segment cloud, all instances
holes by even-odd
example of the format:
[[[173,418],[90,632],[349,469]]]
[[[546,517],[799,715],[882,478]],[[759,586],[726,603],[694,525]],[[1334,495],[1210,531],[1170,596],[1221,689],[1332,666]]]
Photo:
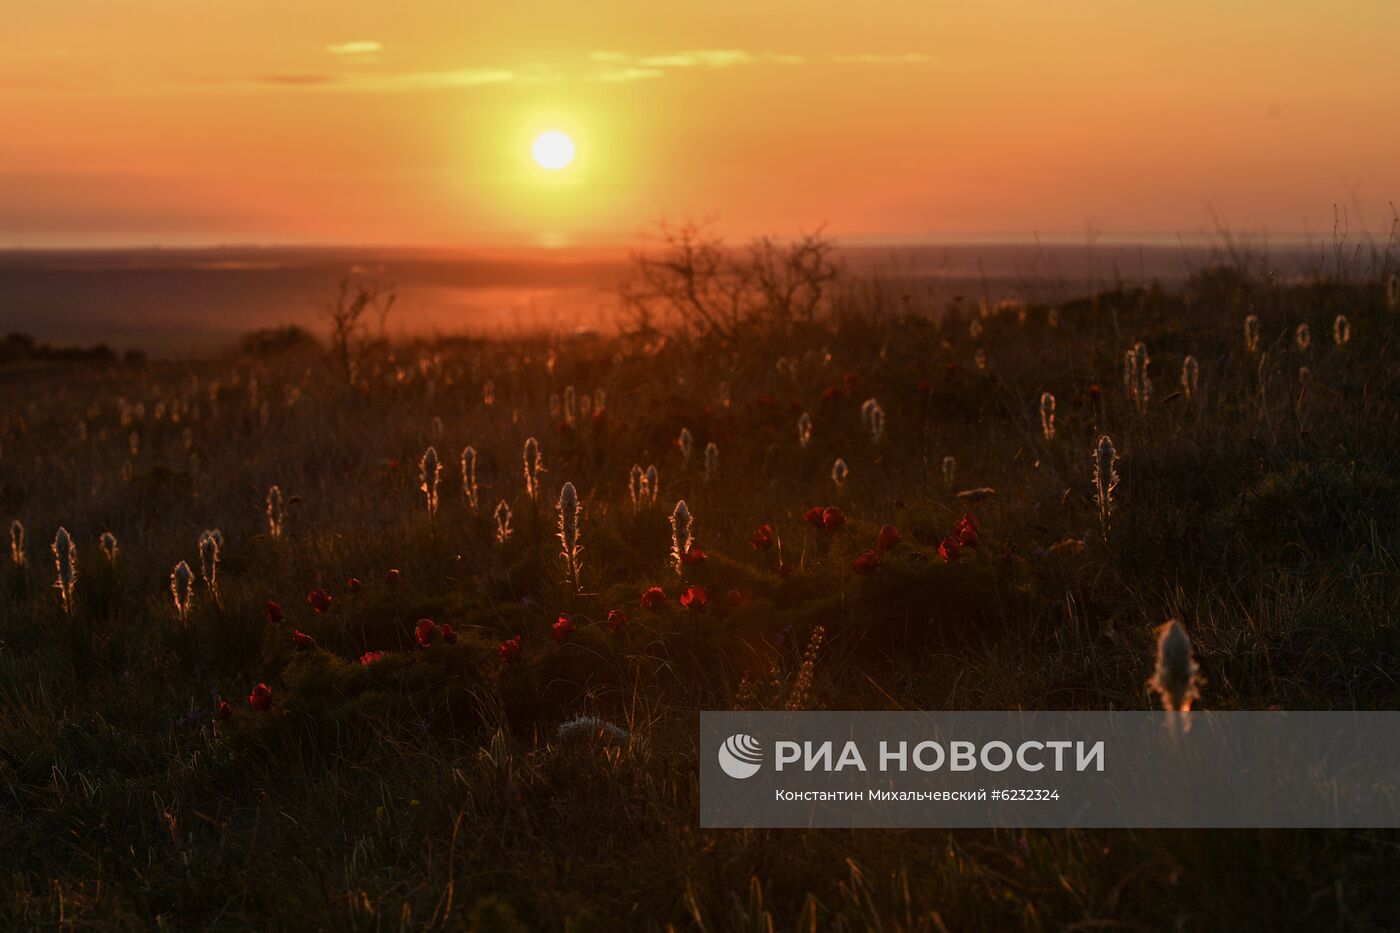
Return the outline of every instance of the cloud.
[[[379,41],[371,40],[353,40],[325,45],[325,51],[333,55],[350,56],[372,55],[383,50],[383,45]]]

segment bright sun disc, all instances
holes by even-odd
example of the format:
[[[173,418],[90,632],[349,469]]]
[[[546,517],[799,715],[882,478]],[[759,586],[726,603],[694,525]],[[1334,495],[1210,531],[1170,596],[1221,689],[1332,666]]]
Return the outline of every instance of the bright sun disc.
[[[562,132],[552,131],[542,134],[534,140],[531,152],[536,163],[546,170],[555,171],[565,168],[573,161],[575,150],[572,140]]]

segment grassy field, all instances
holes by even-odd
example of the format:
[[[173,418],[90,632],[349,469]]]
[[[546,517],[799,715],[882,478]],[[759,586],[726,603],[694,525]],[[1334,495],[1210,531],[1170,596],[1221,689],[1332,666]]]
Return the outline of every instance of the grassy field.
[[[707,339],[646,335],[365,347],[352,361],[300,345],[206,363],[14,363],[0,370],[0,518],[24,524],[24,561],[0,567],[0,857],[0,927],[25,928],[746,930],[1139,929],[1394,929],[1400,921],[1400,836],[1393,832],[702,831],[697,828],[697,711],[704,709],[1150,709],[1155,626],[1180,618],[1202,666],[1202,708],[1400,709],[1400,489],[1400,324],[1377,277],[1320,276],[1294,284],[1238,268],[1201,271],[1181,293],[1123,287],[1055,306],[921,308],[886,289],[847,290],[811,324]],[[577,588],[562,561],[556,504],[567,481],[581,500]],[[1094,453],[1101,434],[1113,439],[1119,477],[1106,534],[1094,495]],[[1151,397],[1127,397],[1123,354],[1140,341],[1150,354]],[[60,525],[72,536],[77,572],[66,609],[51,546]],[[678,499],[688,503],[697,552],[675,567],[670,517]],[[966,512],[981,524],[978,544],[945,561],[938,548]],[[431,445],[442,463],[436,514],[430,518],[419,462]],[[659,493],[634,505],[628,486],[632,466],[658,468]],[[537,437],[544,467],[534,499],[527,495],[521,448]],[[216,593],[203,576],[201,534],[218,528]],[[459,456],[475,448],[479,504],[468,503]],[[192,570],[187,612],[178,608],[170,577],[181,560]],[[847,522],[831,532],[805,519],[812,506],[840,508]],[[1188,396],[1179,376],[1188,354],[1199,362],[1199,386]],[[279,535],[265,503],[274,484],[284,496]],[[509,502],[512,534],[499,542],[495,506]],[[1041,424],[1044,392],[1054,393],[1054,437]],[[874,438],[865,401],[881,407],[884,436]],[[1260,345],[1246,347],[1246,315],[1258,316]],[[889,523],[902,540],[881,552],[877,535]],[[880,554],[872,573],[853,566],[864,550]],[[642,594],[655,585],[665,603],[643,609]],[[756,548],[754,533],[767,524],[775,544]]]

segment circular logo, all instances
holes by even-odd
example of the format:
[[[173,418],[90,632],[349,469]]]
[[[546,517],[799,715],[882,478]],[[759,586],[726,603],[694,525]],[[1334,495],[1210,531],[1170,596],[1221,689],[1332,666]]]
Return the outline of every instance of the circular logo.
[[[744,779],[751,777],[761,768],[763,757],[762,748],[758,740],[749,735],[740,733],[730,736],[721,746],[718,753],[718,760],[723,771],[731,778]]]

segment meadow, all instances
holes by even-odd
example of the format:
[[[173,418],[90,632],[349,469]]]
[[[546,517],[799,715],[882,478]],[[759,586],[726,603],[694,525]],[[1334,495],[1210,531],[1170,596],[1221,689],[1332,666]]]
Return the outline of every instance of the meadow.
[[[1121,284],[1055,303],[966,299],[931,308],[874,278],[832,278],[810,303],[706,324],[644,319],[623,334],[388,342],[360,329],[352,292],[328,340],[253,338],[235,356],[194,362],[14,361],[0,369],[0,515],[18,541],[0,573],[0,925],[7,929],[587,930],[1392,929],[1400,924],[1400,837],[1394,831],[702,831],[697,827],[697,712],[703,709],[1153,709],[1157,627],[1177,618],[1191,638],[1202,709],[1400,709],[1399,312],[1385,259],[1281,279],[1253,259],[1202,267],[1179,288]]]

